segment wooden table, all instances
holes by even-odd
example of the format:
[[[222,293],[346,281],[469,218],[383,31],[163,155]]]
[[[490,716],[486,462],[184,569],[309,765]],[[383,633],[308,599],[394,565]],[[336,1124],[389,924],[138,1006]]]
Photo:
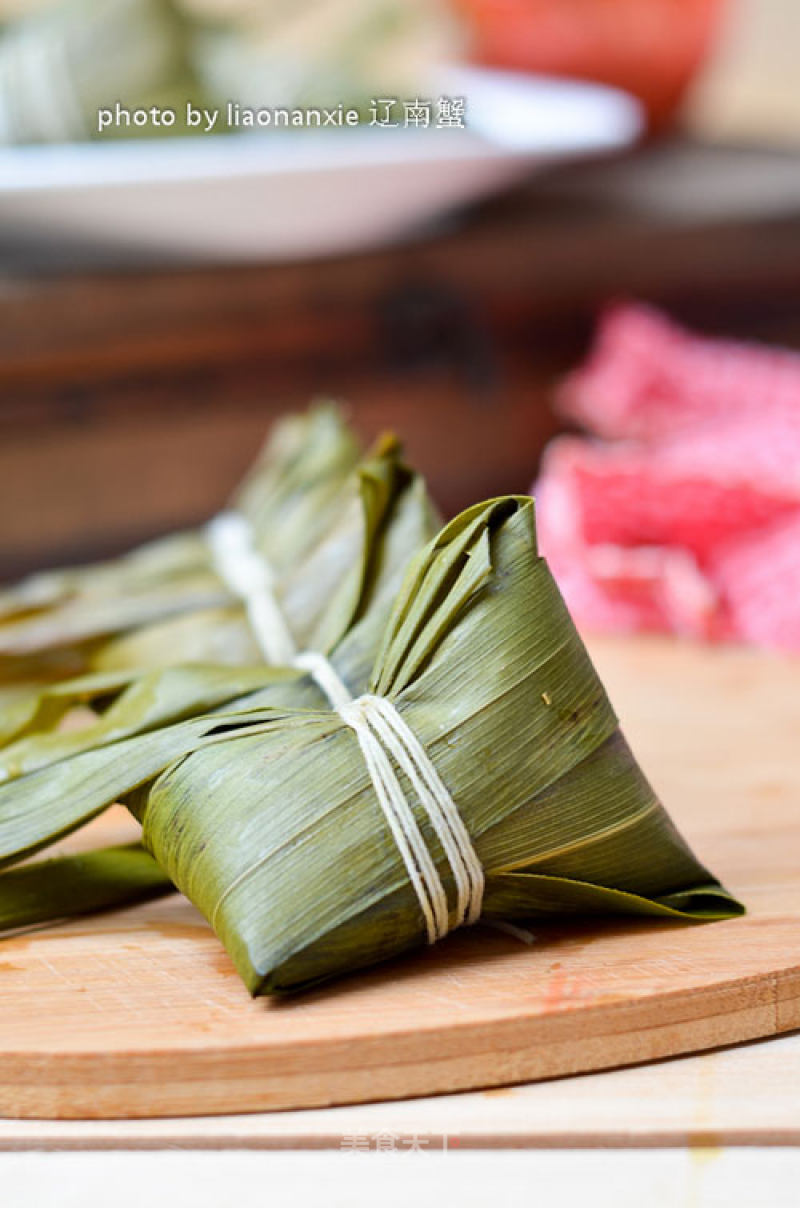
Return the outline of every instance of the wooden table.
[[[703,1054],[624,1069],[479,1092],[314,1110],[222,1116],[127,1121],[0,1121],[0,1149],[250,1149],[411,1149],[416,1137],[424,1150],[599,1148],[656,1148],[687,1147],[718,1151],[724,1147],[757,1146],[800,1147],[800,1033]]]
[[[560,1205],[591,1204],[600,1208],[745,1208],[768,1203],[771,1208],[796,1208],[800,1168],[800,1034],[651,1065],[487,1092],[314,1111],[150,1121],[76,1122],[0,1121],[0,1176],[6,1208],[105,1208],[112,1184],[115,1208],[137,1208],[160,1202],[176,1208],[213,1208],[247,1199],[257,1203],[268,1186],[271,1198],[306,1208],[324,1203],[327,1208],[407,1208],[408,1202],[428,1205],[442,1187],[465,1208],[537,1202],[526,1197],[557,1193]]]
[[[217,939],[196,910],[178,894],[135,908],[9,937],[0,946],[0,1111],[23,1117],[67,1118],[140,1117],[302,1108],[456,1091],[620,1066],[786,1032],[800,1025],[800,763],[796,756],[800,726],[800,662],[750,650],[715,649],[667,640],[593,642],[596,662],[638,756],[678,826],[700,858],[748,907],[744,917],[699,927],[632,920],[540,922],[512,935],[480,927],[462,930],[448,941],[283,1003],[249,999]],[[67,842],[119,842],[118,826],[138,832],[129,814],[118,808]]]
[[[372,1202],[377,1194],[389,1206],[423,1194],[426,1180],[446,1179],[465,1206],[485,1203],[490,1185],[501,1203],[510,1203],[531,1180],[560,1187],[563,1203],[591,1193],[595,1204],[635,1204],[637,1194],[649,1203],[705,1205],[755,1203],[768,1181],[771,1205],[792,1205],[800,1169],[800,1033],[779,1038],[625,1069],[472,1093],[316,1110],[228,1116],[127,1121],[0,1121],[0,1150],[16,1151],[0,1163],[12,1186],[38,1187],[42,1203],[62,1192],[64,1179],[80,1180],[85,1204],[102,1203],[102,1177],[121,1179],[121,1205],[139,1204],[146,1177],[176,1190],[190,1186],[201,1208],[224,1186],[246,1193],[265,1179],[276,1189],[291,1187],[299,1205],[312,1204],[321,1179],[333,1205]],[[799,808],[800,774],[796,753],[800,729],[800,669],[796,662],[750,651],[698,651],[668,642],[629,643],[592,641],[592,651],[633,743],[678,820],[702,850],[704,842],[678,795],[687,767],[730,802],[730,833],[720,873],[741,878],[754,828],[775,826],[781,811]],[[690,731],[674,719],[682,672],[696,657],[704,675],[691,681]],[[726,766],[702,759],[705,747],[718,753],[727,734],[732,758]],[[743,755],[748,719],[752,718],[752,750]],[[797,869],[797,852],[786,851],[786,869]],[[30,1152],[51,1150],[45,1163]]]

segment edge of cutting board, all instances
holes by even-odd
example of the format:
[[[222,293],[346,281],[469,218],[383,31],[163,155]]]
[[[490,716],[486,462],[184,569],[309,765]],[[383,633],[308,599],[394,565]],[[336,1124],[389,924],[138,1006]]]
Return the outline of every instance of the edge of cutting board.
[[[667,642],[593,642],[592,650],[634,746],[674,817],[700,855],[749,907],[745,917],[702,927],[616,920],[538,926],[532,945],[483,927],[465,929],[430,949],[284,1003],[248,999],[217,940],[197,913],[178,895],[145,906],[0,941],[0,1114],[16,1117],[85,1118],[193,1115],[323,1106],[487,1087],[631,1064],[777,1034],[800,1027],[800,711],[797,662],[737,650],[708,650]],[[94,826],[96,839],[116,839],[130,822],[112,814]]]

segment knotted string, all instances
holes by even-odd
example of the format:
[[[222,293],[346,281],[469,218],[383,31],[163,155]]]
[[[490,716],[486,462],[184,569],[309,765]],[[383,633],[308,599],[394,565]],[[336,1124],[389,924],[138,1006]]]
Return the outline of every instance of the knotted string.
[[[226,511],[217,516],[207,525],[206,534],[213,565],[223,582],[244,604],[252,630],[263,656],[268,663],[278,665],[289,665],[297,654],[297,647],[275,594],[275,576],[267,560],[256,548],[252,527],[244,515],[235,511]]]
[[[481,913],[485,877],[460,811],[421,743],[388,698],[366,693],[355,700],[329,660],[319,652],[307,651],[299,653],[274,591],[275,578],[266,560],[256,549],[251,526],[241,513],[227,511],[214,519],[206,529],[214,566],[227,587],[243,601],[256,639],[268,662],[295,666],[310,673],[344,723],[355,732],[375,793],[422,909],[430,944],[444,937],[450,929],[447,895],[435,863],[389,756],[393,757],[410,784],[444,850],[457,889],[453,926],[476,923]]]

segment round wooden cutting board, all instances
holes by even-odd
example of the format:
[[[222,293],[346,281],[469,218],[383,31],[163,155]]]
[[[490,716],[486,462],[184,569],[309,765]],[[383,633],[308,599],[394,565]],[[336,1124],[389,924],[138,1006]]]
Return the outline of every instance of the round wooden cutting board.
[[[699,855],[749,907],[743,919],[703,926],[613,920],[536,927],[527,940],[478,926],[419,953],[288,1002],[249,999],[218,941],[197,912],[178,895],[146,906],[0,940],[0,1115],[83,1118],[204,1114],[313,1106],[436,1093],[601,1069],[774,1034],[800,1026],[800,662],[753,652],[705,649],[663,641],[592,643],[592,650],[631,743],[671,813]],[[81,843],[121,839],[133,825],[117,810],[78,837]]]

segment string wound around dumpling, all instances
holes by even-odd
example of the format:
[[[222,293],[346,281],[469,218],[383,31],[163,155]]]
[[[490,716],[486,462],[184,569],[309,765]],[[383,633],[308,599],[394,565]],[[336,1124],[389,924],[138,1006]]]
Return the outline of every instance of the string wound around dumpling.
[[[442,846],[454,879],[456,898],[453,926],[472,924],[480,917],[485,879],[483,870],[457,806],[422,745],[389,699],[369,694],[354,698],[328,659],[318,651],[298,651],[274,591],[275,577],[266,559],[256,548],[250,524],[243,514],[231,511],[218,515],[207,528],[213,563],[228,587],[242,600],[261,650],[268,662],[288,664],[309,672],[343,721],[355,732],[376,795],[423,912],[429,944],[442,939],[451,928],[447,894],[435,863],[392,762],[392,758],[405,775]]]
[[[214,517],[206,527],[206,536],[213,565],[219,576],[232,593],[242,601],[259,648],[268,663],[274,665],[290,665],[297,652],[297,647],[275,593],[275,574],[265,556],[257,549],[252,525],[242,513],[230,509]]]

